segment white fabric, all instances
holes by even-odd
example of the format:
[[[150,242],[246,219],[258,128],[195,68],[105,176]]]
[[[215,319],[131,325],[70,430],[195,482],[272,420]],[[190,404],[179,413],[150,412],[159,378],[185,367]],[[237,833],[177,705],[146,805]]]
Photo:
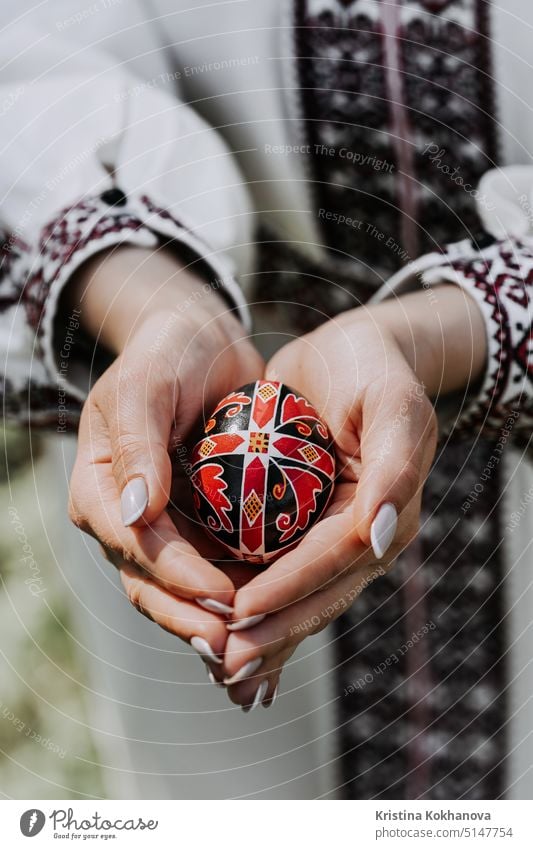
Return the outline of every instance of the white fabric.
[[[81,194],[108,188],[110,168],[125,192],[147,191],[217,250],[231,254],[246,282],[252,226],[259,215],[311,252],[317,253],[317,231],[306,184],[305,157],[279,152],[299,142],[294,133],[297,102],[287,60],[290,26],[287,0],[210,0],[209,4],[172,0],[96,2],[88,7],[86,0],[20,1],[3,10],[0,36],[2,137],[0,179],[1,223],[26,236]],[[527,0],[498,0],[493,18],[498,113],[502,126],[503,150],[507,163],[530,164],[533,138],[531,43],[533,34],[533,5]],[[289,700],[281,700],[271,712],[240,719],[232,729],[235,740],[224,756],[232,773],[222,792],[220,774],[213,784],[207,773],[198,791],[207,798],[215,794],[242,795],[252,770],[240,771],[241,783],[233,784],[246,747],[247,728],[254,728],[253,759],[269,753],[272,725],[287,726],[287,735],[298,735],[297,750],[306,752],[310,759],[298,765],[301,796],[313,797],[332,782],[327,765],[317,773],[312,765],[320,761],[316,728],[284,710]],[[138,678],[135,690],[120,676],[106,675],[107,697],[114,701],[127,735],[151,739],[154,723],[149,708],[131,712],[122,703],[151,698],[162,708],[176,709],[176,688]],[[509,780],[514,798],[533,798],[533,775],[522,767],[532,762],[531,712],[521,711],[519,725],[513,718],[512,735],[521,753],[511,761]],[[517,182],[533,185],[529,174],[509,173],[488,176],[485,189],[499,198],[500,219],[487,221],[487,226],[521,227],[525,223],[512,200]],[[296,711],[313,716],[312,704],[328,702],[311,682],[322,680],[329,661],[323,651],[305,668],[309,684]],[[124,667],[133,667],[136,657],[135,645],[120,637],[118,645],[108,630],[93,675],[117,652]],[[508,588],[512,632],[525,633],[531,616],[531,592],[518,604],[512,584]],[[192,786],[185,777],[149,787],[141,776],[142,793],[186,797]],[[519,686],[511,694],[518,703],[533,689],[533,675],[516,654]],[[146,746],[144,757],[156,772],[168,762],[169,752],[156,743]],[[281,795],[291,796],[291,783],[284,787],[285,768],[278,760],[262,787],[279,783]],[[251,214],[242,180],[221,139],[222,134],[235,152],[255,204]],[[99,578],[93,562],[77,562],[92,595]],[[220,710],[221,694],[206,687],[202,692],[202,706]],[[516,563],[519,587],[528,582],[529,557]],[[303,668],[295,663],[284,675],[284,690],[301,684],[293,675]],[[173,92],[178,82],[197,110],[182,106]],[[144,637],[146,624],[138,617],[126,626]],[[199,713],[195,730],[201,740],[206,720]],[[201,112],[219,132],[210,130],[198,117]],[[528,533],[525,520],[513,540]],[[152,658],[154,679],[159,677],[158,661]],[[531,642],[522,640],[523,659]],[[262,790],[252,783],[252,793]]]
[[[210,21],[216,30],[258,21],[257,4],[228,3],[188,12],[184,3],[170,3],[160,23],[173,47],[165,53],[157,24],[149,22],[154,12],[148,3],[122,2],[64,2],[21,2],[10,13],[5,9],[0,37],[0,105],[5,104],[0,181],[0,224],[32,243],[41,226],[82,195],[98,193],[115,183],[131,198],[146,193],[153,202],[167,208],[210,248],[211,262],[218,251],[231,259],[245,281],[250,265],[253,218],[243,180],[219,132],[212,131],[196,111],[177,100],[177,67],[185,80],[185,65],[216,61],[214,46],[199,42]],[[109,795],[124,798],[314,797],[330,792],[335,785],[332,708],[328,685],[331,665],[326,634],[309,642],[287,668],[276,707],[247,716],[230,704],[224,694],[207,683],[202,662],[192,651],[151,625],[130,608],[92,542],[66,526],[62,567],[74,588],[70,601],[89,660],[92,689],[90,710]],[[222,125],[234,124],[233,141],[239,150],[254,146],[250,137],[258,128],[242,123],[242,109],[249,110],[248,120],[261,115],[266,137],[277,143],[285,136],[276,78],[271,94],[262,76],[276,50],[276,31],[262,47],[260,65],[255,65],[258,46],[244,41],[252,65],[240,69],[239,78],[250,86],[250,94],[240,102],[237,95],[223,103]],[[281,165],[290,180],[292,164],[277,157],[265,158],[260,148],[250,151],[253,171],[262,179],[260,161],[269,161],[269,180]],[[284,204],[274,183],[257,191],[273,209]],[[61,462],[67,482],[74,444],[67,443]],[[202,81],[224,80],[224,72],[203,71]],[[284,216],[298,233],[300,209]],[[222,50],[224,59],[243,54],[242,41],[238,49]],[[254,86],[265,87],[264,102],[252,94]],[[66,496],[60,508],[66,512]]]
[[[164,206],[215,250],[228,250],[245,269],[249,260],[250,227],[249,206],[242,179],[224,142],[194,110],[177,100],[172,72],[166,67],[153,26],[142,26],[141,68],[134,69],[122,56],[136,51],[125,30],[134,27],[136,3],[128,3],[128,28],[124,27],[124,6],[117,2],[79,24],[59,31],[58,26],[72,15],[81,3],[43,3],[11,24],[5,22],[0,35],[1,82],[0,103],[4,104],[3,126],[10,130],[3,134],[0,178],[1,224],[31,242],[33,234],[63,208],[85,195],[97,194],[112,185],[110,174],[127,195],[148,194],[154,202]],[[142,86],[143,54],[155,51],[149,68],[161,81],[160,87]],[[118,56],[108,52],[116,39]],[[115,38],[104,37],[103,26],[108,34],[117,31]],[[90,49],[78,41],[90,42]]]

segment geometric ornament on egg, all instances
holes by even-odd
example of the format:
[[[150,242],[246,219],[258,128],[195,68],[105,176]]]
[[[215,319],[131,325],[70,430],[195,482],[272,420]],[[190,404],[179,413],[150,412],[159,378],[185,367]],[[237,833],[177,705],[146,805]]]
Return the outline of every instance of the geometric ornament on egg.
[[[191,464],[191,481],[195,508],[199,519],[212,536],[222,543],[235,558],[258,564],[266,564],[296,545],[325,511],[334,487],[335,461],[333,446],[327,427],[311,404],[300,394],[281,382],[260,380],[239,388],[220,401],[204,425],[203,434],[193,449]]]

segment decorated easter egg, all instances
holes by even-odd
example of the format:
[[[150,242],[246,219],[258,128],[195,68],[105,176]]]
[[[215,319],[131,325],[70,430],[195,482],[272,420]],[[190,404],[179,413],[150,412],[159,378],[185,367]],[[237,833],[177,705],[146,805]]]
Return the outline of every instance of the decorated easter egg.
[[[194,502],[198,517],[212,535],[226,546],[235,557],[256,563],[266,563],[294,546],[323,514],[333,489],[335,466],[332,444],[327,428],[312,405],[303,397],[285,385],[274,381],[260,380],[237,389],[220,401],[205,424],[202,437],[194,447],[191,460],[191,478]]]

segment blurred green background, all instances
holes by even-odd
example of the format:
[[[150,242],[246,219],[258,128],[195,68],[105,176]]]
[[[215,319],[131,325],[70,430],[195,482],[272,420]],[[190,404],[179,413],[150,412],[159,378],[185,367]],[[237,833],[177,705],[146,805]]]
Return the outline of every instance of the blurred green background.
[[[26,799],[72,799],[104,796],[102,777],[90,729],[92,724],[85,686],[86,675],[76,651],[64,582],[55,559],[61,557],[61,531],[66,519],[56,500],[42,497],[43,491],[58,489],[62,479],[46,450],[46,441],[25,429],[4,429],[0,465],[1,510],[0,516],[0,791],[4,798]]]

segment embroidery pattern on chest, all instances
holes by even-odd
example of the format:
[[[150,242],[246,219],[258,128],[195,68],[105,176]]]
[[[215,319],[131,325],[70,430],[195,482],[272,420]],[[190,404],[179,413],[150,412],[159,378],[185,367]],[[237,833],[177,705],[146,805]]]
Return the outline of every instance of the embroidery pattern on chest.
[[[315,214],[330,263],[342,269],[344,285],[364,301],[370,279],[374,289],[407,261],[459,239],[477,237],[479,229],[475,189],[482,174],[496,164],[497,150],[488,45],[487,3],[480,0],[294,0],[294,52],[298,70],[303,133],[310,150],[309,169]],[[498,542],[498,469],[491,470],[491,482],[464,516],[459,506],[493,456],[491,443],[477,439],[477,445],[453,443],[439,454],[425,491],[420,539],[385,578],[372,583],[338,625],[339,746],[342,756],[342,794],[351,798],[497,798],[503,791],[505,675],[500,659],[504,654],[500,582],[503,574]],[[336,301],[321,277],[321,293],[307,283],[294,293],[298,301],[331,302],[330,311],[358,305]]]
[[[371,276],[385,279],[408,260],[480,230],[475,208],[476,186],[482,174],[496,163],[496,145],[488,43],[487,4],[479,0],[429,0],[425,2],[364,0],[297,0],[295,7],[295,51],[301,90],[301,108],[309,147],[317,220],[325,242],[338,259],[351,266],[355,280]],[[338,223],[341,216],[362,223],[358,228]]]

